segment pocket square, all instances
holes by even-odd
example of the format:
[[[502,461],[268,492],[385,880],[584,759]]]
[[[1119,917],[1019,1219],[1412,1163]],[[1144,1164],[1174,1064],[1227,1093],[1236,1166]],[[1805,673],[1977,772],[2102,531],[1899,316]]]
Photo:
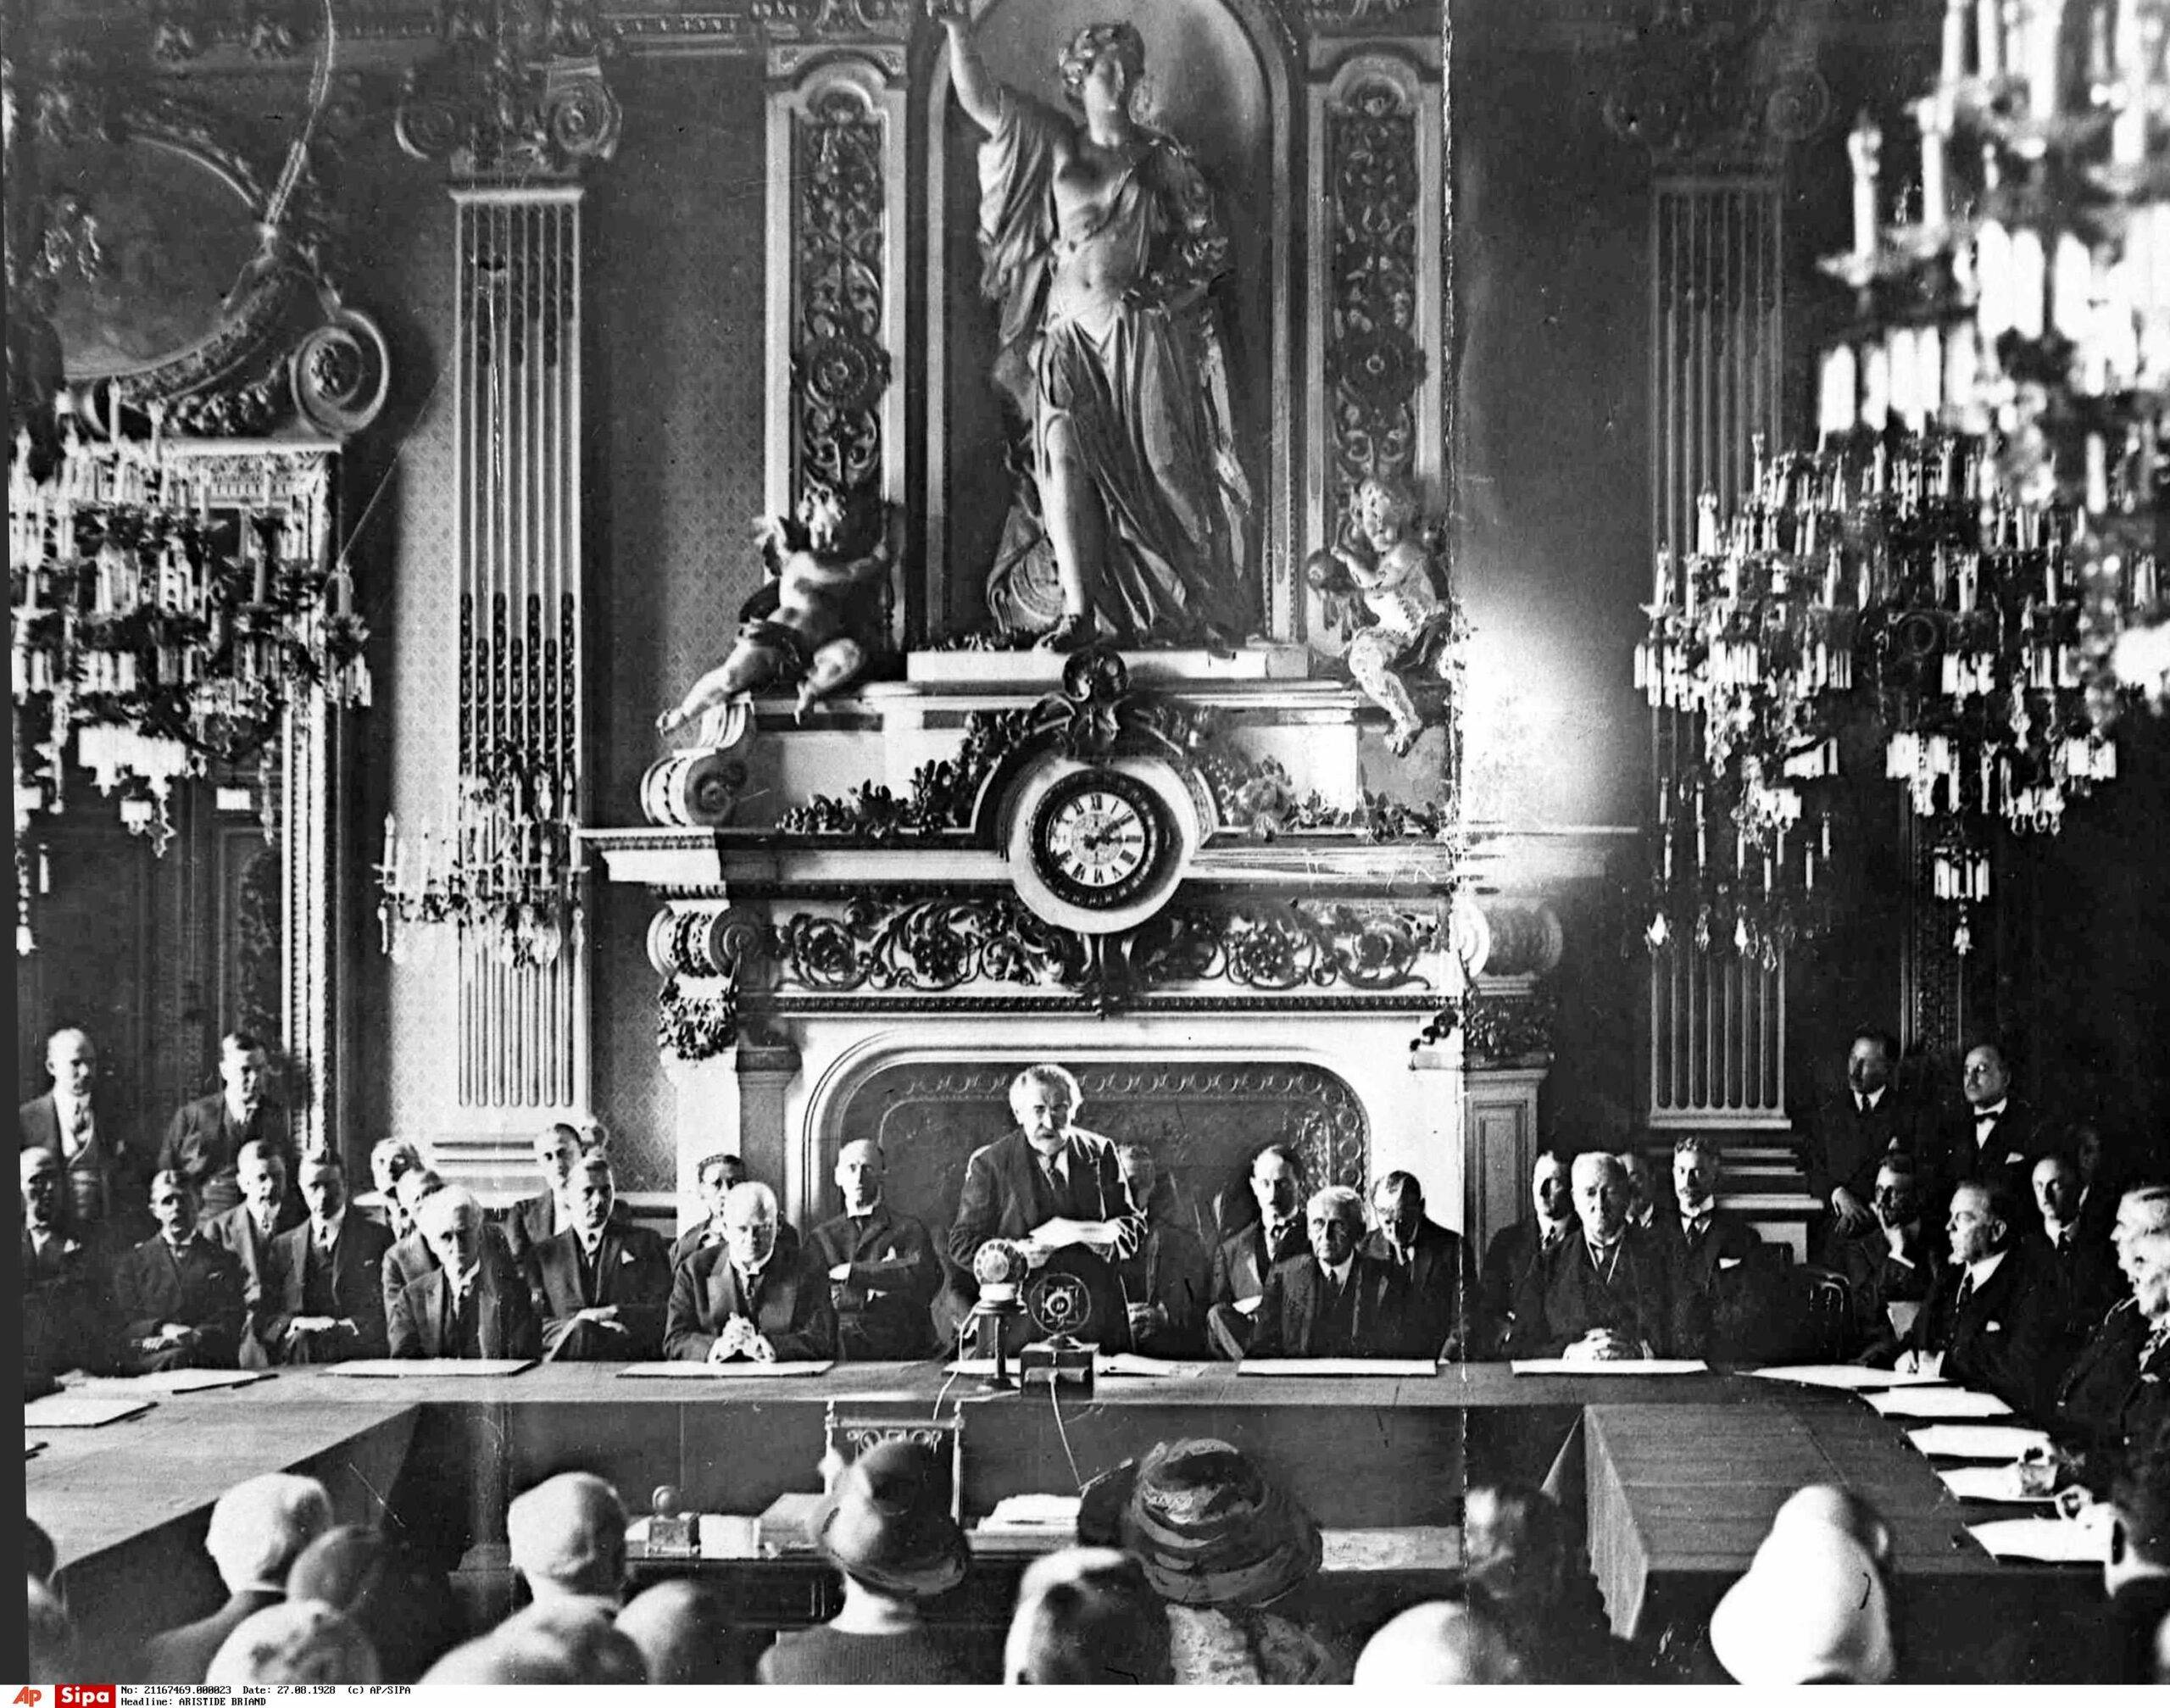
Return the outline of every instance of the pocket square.
[[[1984,1332],[1991,1333],[2002,1332],[2003,1325],[2000,1322],[1992,1321],[1984,1326]]]
[[[635,1263],[636,1260],[634,1255],[632,1252],[620,1251],[620,1266],[629,1266]]]

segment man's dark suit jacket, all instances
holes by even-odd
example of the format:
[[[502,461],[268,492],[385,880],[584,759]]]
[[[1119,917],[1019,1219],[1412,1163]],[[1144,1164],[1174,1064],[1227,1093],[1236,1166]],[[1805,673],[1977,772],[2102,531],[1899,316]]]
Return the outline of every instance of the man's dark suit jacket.
[[[1911,1154],[1918,1166],[1925,1160],[1916,1153],[1922,1141],[1917,1110],[1888,1085],[1875,1106],[1865,1111],[1858,1109],[1850,1087],[1820,1104],[1801,1149],[1808,1192],[1822,1210],[1829,1211],[1832,1193],[1840,1186],[1850,1190],[1866,1209],[1871,1203],[1876,1174],[1884,1155],[1895,1150]]]
[[[2159,1351],[2149,1368],[2143,1370],[2140,1357],[2151,1327],[2134,1300],[2127,1298],[2106,1313],[2057,1386],[2050,1426],[2070,1444],[2090,1455],[2109,1457],[2151,1445],[2170,1421],[2170,1348]]]
[[[1327,1276],[1314,1255],[1308,1253],[1285,1260],[1268,1271],[1262,1302],[1255,1319],[1247,1356],[1253,1358],[1299,1357],[1391,1357],[1410,1355],[1404,1314],[1404,1288],[1394,1269],[1359,1250],[1353,1255],[1347,1285],[1354,1301],[1345,1336],[1337,1333],[1325,1320]]]
[[[221,1091],[184,1104],[170,1120],[159,1154],[158,1170],[176,1170],[189,1180],[198,1195],[199,1223],[240,1205],[242,1199],[235,1173],[239,1149],[250,1139],[263,1139],[275,1145],[287,1162],[289,1180],[292,1179],[294,1161],[287,1111],[267,1102],[259,1104],[246,1127],[230,1121]]]
[[[243,1279],[238,1258],[198,1235],[176,1254],[159,1235],[137,1244],[117,1259],[113,1277],[113,1294],[131,1361],[162,1365],[169,1360],[164,1353],[143,1351],[137,1344],[155,1334],[163,1323],[175,1322],[199,1330],[201,1338],[193,1361],[205,1368],[236,1368],[245,1318]]]
[[[1990,1130],[1987,1146],[1977,1144],[1973,1108],[1962,1101],[1943,1108],[1937,1122],[1935,1140],[1931,1148],[1934,1182],[1938,1196],[1932,1209],[1940,1215],[1957,1186],[2000,1174],[2009,1179],[2022,1205],[2024,1223],[2034,1226],[2039,1217],[2032,1202],[2028,1176],[2043,1153],[2045,1136],[2036,1110],[2024,1100],[2013,1096]]]
[[[2072,1229],[2061,1250],[2039,1229],[2028,1232],[2021,1241],[2034,1266],[2056,1280],[2065,1304],[2062,1328],[2069,1344],[2078,1345],[2102,1320],[2106,1312],[2128,1288],[2117,1264],[2114,1249],[2106,1238],[2097,1238],[2085,1227]]]
[[[1209,1285],[1210,1304],[1218,1306],[1229,1306],[1242,1299],[1263,1296],[1266,1277],[1275,1265],[1267,1250],[1267,1233],[1262,1220],[1239,1228],[1221,1242],[1214,1252]],[[1281,1260],[1308,1254],[1309,1248],[1300,1213],[1295,1221]]]
[[[149,1230],[146,1207],[148,1172],[106,1099],[92,1097],[93,1132],[89,1144],[72,1159],[66,1155],[55,1097],[50,1093],[19,1106],[19,1149],[46,1149],[59,1159],[66,1187],[68,1230],[85,1239],[100,1239],[117,1229],[127,1232],[129,1243]]]
[[[1760,1235],[1738,1212],[1714,1207],[1699,1239],[1689,1238],[1683,1218],[1678,1216],[1662,1225],[1657,1235],[1672,1268],[1672,1281],[1676,1299],[1688,1290],[1707,1296],[1732,1265],[1744,1261],[1762,1242]]]
[[[464,1335],[453,1312],[452,1280],[440,1266],[409,1282],[392,1300],[387,1326],[391,1357],[514,1359],[537,1357],[541,1349],[540,1329],[526,1280],[498,1242],[485,1238],[478,1267],[471,1334]]]
[[[2069,1354],[2061,1333],[2062,1299],[2056,1280],[2034,1268],[2023,1249],[2013,1244],[1992,1275],[1959,1306],[1956,1297],[1968,1271],[1954,1262],[1945,1271],[1906,1342],[1908,1350],[1944,1353],[1940,1375],[1950,1383],[1995,1394],[2023,1414],[2046,1413]]]
[[[1696,1355],[1701,1345],[1683,1346],[1676,1329],[1668,1265],[1664,1252],[1644,1231],[1631,1227],[1626,1231],[1609,1281],[1596,1269],[1580,1228],[1572,1228],[1560,1245],[1525,1274],[1516,1299],[1508,1345],[1511,1356],[1520,1358],[1556,1357],[1591,1330],[1602,1327],[1647,1344],[1654,1356]]]
[[[1065,1189],[1056,1193],[1044,1181],[1032,1148],[1021,1130],[973,1152],[968,1161],[957,1210],[945,1243],[950,1269],[935,1315],[946,1344],[954,1341],[979,1291],[971,1267],[980,1247],[991,1239],[1023,1240],[1035,1227],[1056,1216],[1119,1223],[1117,1259],[1132,1253],[1145,1233],[1144,1217],[1131,1202],[1111,1141],[1078,1127],[1067,1134],[1069,1174]],[[1081,1268],[1100,1276],[1103,1284],[1093,1287],[1096,1312],[1121,1314],[1113,1264],[1096,1265],[1093,1255],[1082,1249],[1074,1255]]]
[[[1485,1360],[1504,1356],[1514,1321],[1516,1300],[1543,1255],[1543,1223],[1533,1214],[1494,1234],[1487,1249],[1481,1268],[1473,1356]],[[1561,1241],[1579,1237],[1579,1228],[1572,1217],[1566,1225]]]
[[[564,1361],[603,1360],[649,1361],[662,1357],[664,1319],[671,1283],[668,1250],[660,1235],[632,1223],[606,1223],[592,1268],[585,1260],[577,1232],[570,1228],[531,1248],[530,1264],[543,1301],[543,1344],[546,1357]],[[615,1305],[621,1332],[613,1332],[571,1321],[581,1309],[604,1305]]]
[[[748,1299],[729,1258],[727,1246],[715,1246],[698,1252],[673,1275],[665,1329],[665,1357],[688,1361],[704,1361],[732,1316],[747,1317],[770,1344],[779,1362],[825,1360],[837,1356],[836,1321],[826,1276],[803,1250],[792,1256],[773,1250],[761,1277],[758,1299]]]
[[[273,1363],[293,1361],[286,1332],[294,1316],[322,1314],[354,1321],[353,1336],[311,1336],[305,1361],[317,1363],[388,1356],[388,1331],[382,1266],[392,1241],[387,1228],[356,1213],[350,1205],[345,1213],[331,1258],[331,1308],[311,1311],[307,1302],[308,1267],[314,1229],[307,1220],[274,1238],[263,1291],[253,1311],[252,1337]]]
[[[22,1232],[24,1292],[22,1299],[23,1359],[25,1370],[55,1374],[79,1368],[97,1374],[115,1373],[125,1368],[123,1338],[103,1263],[82,1241],[64,1235],[61,1246],[41,1264],[27,1227]]]
[[[235,1594],[214,1613],[147,1639],[131,1682],[157,1684],[201,1684],[225,1639],[252,1614],[284,1600],[281,1593],[262,1589],[243,1589]]]
[[[842,1356],[851,1360],[910,1360],[927,1356],[937,1348],[930,1310],[942,1282],[942,1267],[929,1232],[922,1223],[882,1204],[864,1218],[842,1214],[815,1228],[808,1250],[809,1261],[826,1275],[839,1265],[850,1265],[846,1280],[829,1282]]]
[[[1864,1363],[1888,1367],[1902,1347],[1905,1339],[1892,1325],[1887,1307],[1894,1302],[1925,1305],[1946,1267],[1945,1258],[1928,1227],[1921,1227],[1912,1238],[1911,1266],[1891,1257],[1881,1223],[1867,1234],[1834,1240],[1825,1249],[1824,1261],[1846,1280],[1852,1306],[1853,1336],[1850,1355]]]
[[[1125,1304],[1157,1305],[1161,1315],[1149,1327],[1132,1335],[1132,1350],[1151,1357],[1195,1357],[1205,1347],[1205,1321],[1209,1303],[1210,1259],[1187,1220],[1165,1221],[1149,1216],[1147,1234],[1139,1249],[1117,1267]]]
[[[1460,1235],[1426,1218],[1417,1228],[1409,1266],[1403,1269],[1383,1229],[1374,1230],[1363,1242],[1360,1251],[1392,1268],[1403,1283],[1404,1335],[1410,1355],[1418,1357],[1455,1357],[1471,1355],[1470,1312],[1477,1296],[1476,1271],[1468,1246]]]

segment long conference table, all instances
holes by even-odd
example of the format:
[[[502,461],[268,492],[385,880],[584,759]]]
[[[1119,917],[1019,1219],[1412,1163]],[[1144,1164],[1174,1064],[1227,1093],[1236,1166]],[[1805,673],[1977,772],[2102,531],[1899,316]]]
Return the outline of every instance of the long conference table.
[[[1902,1431],[1857,1396],[1721,1372],[1674,1376],[1516,1375],[1501,1365],[1448,1366],[1434,1376],[1245,1377],[1221,1366],[1177,1376],[1100,1378],[1093,1398],[1063,1399],[1059,1421],[1048,1392],[993,1395],[931,1365],[861,1364],[810,1377],[677,1380],[628,1377],[610,1365],[538,1365],[509,1376],[357,1377],[293,1369],[246,1387],[162,1397],[148,1412],[94,1429],[30,1429],[45,1445],[25,1466],[27,1510],[55,1539],[70,1601],[97,1608],[122,1642],[201,1615],[222,1598],[202,1544],[219,1494],[248,1476],[287,1469],[321,1479],[342,1522],[426,1525],[454,1506],[473,1542],[501,1544],[511,1496],[557,1472],[587,1468],[612,1481],[637,1514],[659,1485],[675,1485],[688,1511],[758,1515],[782,1495],[818,1489],[827,1413],[962,1416],[963,1504],[968,1523],[1010,1495],[1063,1492],[1166,1439],[1210,1435],[1236,1443],[1280,1477],[1323,1527],[1349,1532],[1404,1531],[1449,1554],[1467,1481],[1554,1466],[1586,1517],[1589,1554],[1615,1633],[1644,1640],[1694,1627],[1748,1566],[1779,1504],[1804,1483],[1833,1483],[1860,1491],[1885,1515],[1895,1538],[1900,1645],[1911,1680],[2023,1682],[2062,1648],[2100,1596],[2099,1569],[1995,1561],[1966,1527],[2000,1510],[1960,1503]],[[1407,1576],[1405,1602],[1459,1561],[1444,1557]]]

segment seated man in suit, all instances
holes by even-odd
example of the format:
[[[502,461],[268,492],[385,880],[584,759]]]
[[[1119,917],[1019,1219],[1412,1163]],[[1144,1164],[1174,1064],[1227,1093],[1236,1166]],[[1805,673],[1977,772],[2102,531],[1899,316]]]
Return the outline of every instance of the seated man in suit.
[[[777,1211],[774,1193],[765,1184],[748,1181],[732,1189],[725,1201],[725,1243],[699,1250],[678,1267],[673,1277],[665,1327],[665,1356],[674,1360],[722,1363],[742,1358],[765,1362],[829,1360],[837,1356],[837,1331],[828,1277],[802,1252],[783,1253],[776,1239]]]
[[[1928,1230],[1914,1159],[1904,1152],[1891,1152],[1882,1158],[1870,1195],[1875,1223],[1866,1234],[1835,1238],[1826,1249],[1827,1263],[1847,1281],[1852,1309],[1852,1355],[1861,1363],[1884,1368],[1898,1355],[1917,1313],[1933,1293],[1945,1269],[1944,1254]]]
[[[597,1149],[580,1157],[570,1181],[574,1224],[532,1247],[530,1263],[542,1302],[544,1356],[565,1361],[649,1361],[661,1357],[664,1316],[671,1287],[668,1249],[659,1235],[629,1221],[612,1219],[616,1203],[613,1171],[607,1154]]]
[[[1835,1240],[1862,1238],[1874,1231],[1876,1221],[1871,1200],[1880,1160],[1894,1150],[1918,1154],[1915,1111],[1900,1099],[1891,1082],[1896,1049],[1888,1033],[1864,1027],[1851,1039],[1847,1062],[1845,1090],[1819,1105],[1803,1144],[1801,1158],[1809,1193],[1828,1215],[1828,1221],[1812,1229],[1819,1260],[1839,1269],[1829,1249]]]
[[[531,1249],[571,1227],[575,1218],[570,1199],[573,1171],[587,1146],[579,1128],[560,1121],[543,1130],[533,1141],[534,1160],[543,1182],[542,1191],[514,1203],[493,1218],[501,1230],[509,1250],[524,1266]]]
[[[1719,1207],[1716,1196],[1722,1165],[1718,1141],[1711,1134],[1689,1132],[1676,1141],[1672,1165],[1675,1214],[1660,1221],[1657,1234],[1671,1266],[1670,1286],[1677,1319],[1687,1313],[1714,1325],[1722,1318],[1728,1325],[1729,1340],[1749,1332],[1752,1325],[1739,1320],[1751,1305],[1744,1284],[1748,1277],[1735,1273],[1762,1243],[1760,1235],[1738,1213]]]
[[[715,1152],[703,1158],[697,1166],[697,1187],[707,1213],[702,1221],[679,1235],[670,1247],[670,1255],[673,1271],[695,1251],[724,1243],[723,1205],[730,1190],[751,1178],[742,1157],[738,1153]],[[788,1220],[779,1216],[776,1231],[778,1248],[788,1252],[800,1244],[800,1235]]]
[[[1247,1351],[1255,1316],[1263,1299],[1266,1277],[1279,1263],[1305,1251],[1304,1168],[1294,1148],[1277,1143],[1263,1148],[1252,1160],[1249,1188],[1258,1210],[1258,1219],[1227,1237],[1215,1251],[1209,1285],[1208,1335],[1212,1349],[1225,1359],[1238,1360]]]
[[[411,1217],[402,1205],[397,1193],[398,1182],[407,1174],[426,1167],[419,1149],[410,1140],[388,1136],[377,1141],[370,1150],[370,1163],[372,1192],[367,1196],[353,1199],[353,1207],[386,1227],[395,1242],[414,1232]]]
[[[2108,1231],[2082,1221],[2079,1212],[2083,1182],[2077,1160],[2061,1151],[2045,1154],[2034,1166],[2030,1183],[2040,1226],[2025,1236],[2029,1255],[2045,1271],[2056,1277],[2064,1299],[2064,1332],[2074,1344],[2091,1332],[2125,1289]]]
[[[1495,1233],[1486,1251],[1481,1273],[1474,1356],[1488,1360],[1502,1356],[1513,1325],[1515,1305],[1523,1285],[1544,1256],[1562,1245],[1577,1227],[1567,1159],[1560,1151],[1548,1147],[1535,1160],[1532,1181],[1533,1215]]]
[[[49,1149],[34,1148],[19,1152],[23,1216],[23,1353],[27,1390],[50,1391],[54,1376],[79,1368],[96,1373],[113,1373],[120,1368],[121,1327],[114,1316],[103,1266],[88,1247],[69,1232],[65,1222],[72,1205],[58,1158]]]
[[[1632,1145],[1615,1154],[1625,1174],[1628,1184],[1628,1226],[1655,1237],[1670,1218],[1670,1205],[1657,1186],[1650,1160],[1639,1146]]]
[[[197,1232],[197,1207],[186,1177],[162,1169],[151,1178],[148,1204],[159,1232],[121,1255],[114,1266],[113,1292],[131,1366],[144,1372],[180,1368],[236,1368],[244,1321],[243,1280],[238,1259]]]
[[[540,1332],[527,1283],[501,1242],[487,1234],[481,1205],[465,1188],[448,1185],[421,1199],[415,1214],[437,1266],[404,1285],[392,1299],[388,1327],[391,1356],[429,1359],[530,1359],[540,1352]]]
[[[234,1254],[241,1264],[250,1334],[245,1335],[242,1349],[244,1366],[262,1368],[270,1349],[259,1346],[252,1332],[263,1310],[266,1285],[270,1277],[272,1247],[276,1238],[298,1225],[304,1216],[300,1201],[289,1192],[287,1162],[281,1152],[261,1139],[250,1139],[241,1147],[235,1175],[243,1201],[233,1209],[204,1219],[201,1229],[206,1238]]]
[[[97,1093],[99,1060],[95,1044],[81,1028],[57,1030],[48,1041],[45,1062],[53,1088],[19,1107],[19,1148],[47,1149],[59,1160],[70,1198],[64,1220],[73,1237],[104,1251],[116,1249],[141,1231],[142,1160],[128,1142],[118,1116]]]
[[[1628,1224],[1628,1188],[1625,1171],[1616,1157],[1592,1151],[1575,1157],[1570,1176],[1580,1228],[1539,1261],[1524,1280],[1516,1305],[1508,1349],[1513,1357],[1603,1361],[1697,1354],[1701,1349],[1677,1347],[1668,1270],[1664,1254],[1647,1233]]]
[[[1377,1227],[1363,1241],[1363,1253],[1389,1266],[1404,1284],[1404,1327],[1409,1356],[1451,1360],[1466,1355],[1471,1312],[1476,1302],[1476,1277],[1471,1253],[1461,1236],[1428,1220],[1421,1185],[1413,1174],[1394,1170],[1377,1182],[1372,1200]]]
[[[247,1032],[234,1032],[221,1038],[220,1068],[222,1090],[186,1104],[170,1120],[159,1154],[158,1168],[179,1172],[189,1185],[200,1215],[208,1220],[236,1208],[242,1201],[236,1171],[241,1148],[251,1139],[264,1140],[285,1160],[291,1160],[292,1149],[287,1112],[270,1099],[269,1054],[262,1042]]]
[[[815,1229],[808,1248],[810,1258],[828,1274],[842,1357],[856,1361],[924,1358],[937,1349],[930,1314],[943,1275],[930,1232],[921,1221],[891,1208],[885,1200],[886,1156],[876,1142],[858,1139],[841,1148],[834,1171],[844,1211]]]
[[[2132,1292],[2111,1307],[2094,1327],[2057,1388],[2050,1427],[2084,1476],[2099,1483],[2100,1469],[2123,1453],[2143,1448],[2160,1430],[2170,1410],[2170,1186],[2151,1183],[2131,1188],[2121,1198],[2114,1226],[2118,1266]]]
[[[1093,1328],[1109,1338],[1122,1333],[1125,1318],[1115,1266],[1133,1253],[1144,1234],[1144,1218],[1129,1198],[1111,1142],[1071,1123],[1082,1102],[1078,1082],[1066,1069],[1052,1063],[1027,1067],[1011,1082],[1009,1101],[1018,1130],[971,1154],[946,1252],[953,1268],[938,1316],[947,1344],[954,1338],[978,1294],[971,1268],[982,1246],[996,1238],[1018,1243],[1036,1270],[1058,1249],[1070,1252],[1068,1260],[1092,1297]]]
[[[1313,1194],[1305,1208],[1310,1252],[1286,1259],[1268,1271],[1263,1299],[1252,1327],[1248,1358],[1310,1357],[1333,1358],[1392,1357],[1403,1354],[1406,1344],[1402,1280],[1388,1265],[1359,1250],[1365,1232],[1362,1200],[1352,1188],[1327,1187]]]
[[[1165,1190],[1151,1150],[1140,1143],[1118,1146],[1118,1163],[1132,1203],[1142,1207],[1147,1230],[1139,1248],[1117,1266],[1127,1310],[1132,1349],[1147,1356],[1195,1357],[1203,1349],[1210,1262],[1177,1195]]]
[[[446,1187],[447,1182],[432,1169],[427,1167],[403,1173],[394,1186],[394,1197],[409,1232],[398,1238],[386,1255],[381,1271],[386,1317],[388,1324],[393,1302],[409,1282],[419,1279],[437,1267],[437,1259],[416,1220],[420,1202]]]
[[[2026,1195],[2028,1178],[2043,1149],[2039,1120],[2032,1106],[2011,1093],[2011,1072],[2000,1048],[1985,1043],[1968,1051],[1962,1070],[1962,1104],[1946,1109],[1940,1121],[1934,1166],[1941,1202],[1947,1206],[1956,1187],[1969,1181],[2002,1180],[2015,1188],[2015,1207],[2024,1222],[2032,1219],[2032,1204],[2017,1202]]]
[[[318,1150],[305,1156],[300,1166],[300,1199],[307,1217],[273,1241],[264,1286],[252,1315],[252,1338],[274,1365],[311,1365],[387,1356],[388,1341],[381,1266],[392,1241],[388,1229],[353,1212],[348,1200],[343,1166],[334,1154]]]
[[[2003,1182],[1967,1181],[1955,1190],[1946,1219],[1952,1266],[1920,1315],[1893,1366],[1902,1372],[1938,1376],[1950,1383],[1993,1393],[2022,1413],[2045,1412],[2068,1357],[2061,1333],[2062,1299],[2055,1280],[2035,1269],[2018,1245],[2018,1216],[2013,1193]]]

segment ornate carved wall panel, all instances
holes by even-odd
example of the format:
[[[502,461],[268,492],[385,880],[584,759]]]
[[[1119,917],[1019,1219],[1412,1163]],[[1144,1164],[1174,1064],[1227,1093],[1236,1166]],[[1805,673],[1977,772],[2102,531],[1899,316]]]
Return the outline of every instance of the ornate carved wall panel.
[[[1310,314],[1307,377],[1312,400],[1305,475],[1305,554],[1336,537],[1349,491],[1368,476],[1398,476],[1436,493],[1444,476],[1444,130],[1438,70],[1398,56],[1372,51],[1345,60],[1312,92]]]
[[[1261,1145],[1278,1139],[1298,1147],[1313,1182],[1363,1186],[1372,1141],[1364,1110],[1349,1085],[1322,1067],[1271,1062],[1186,1061],[1179,1058],[1131,1063],[1090,1063],[1077,1067],[1084,1095],[1079,1125],[1120,1142],[1144,1143],[1202,1209],[1225,1191],[1242,1212],[1249,1160]],[[971,1152],[1010,1131],[1007,1087],[1027,1059],[1010,1063],[905,1064],[878,1069],[855,1088],[833,1133],[821,1135],[821,1216],[837,1213],[827,1174],[837,1148],[857,1138],[876,1138],[885,1149],[891,1201],[939,1229],[952,1218]]]

